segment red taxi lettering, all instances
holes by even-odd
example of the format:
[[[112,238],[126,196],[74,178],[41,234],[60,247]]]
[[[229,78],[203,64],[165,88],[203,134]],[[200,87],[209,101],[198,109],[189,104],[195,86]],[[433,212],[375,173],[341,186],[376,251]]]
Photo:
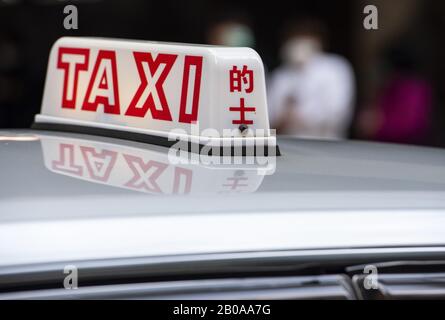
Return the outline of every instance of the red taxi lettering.
[[[119,91],[117,77],[116,56],[114,51],[100,50],[98,54],[91,78],[88,87],[84,102],[81,110],[93,111],[97,111],[97,109],[100,104],[104,106],[104,112],[111,114],[120,114]]]
[[[163,54],[159,54],[154,61],[151,53],[134,52],[134,56],[141,83],[125,114],[130,116],[141,117],[145,117],[146,113],[150,110],[153,119],[172,121],[172,118],[164,91],[163,84],[177,58],[177,55]],[[141,97],[145,95],[145,99]]]
[[[83,170],[82,166],[75,164],[75,160],[74,145],[70,144],[59,144],[59,160],[52,161],[52,166],[53,170],[76,175],[81,176],[83,175]]]
[[[145,163],[142,158],[130,155],[123,154],[124,157],[128,165],[133,172],[133,176],[124,186],[136,189],[144,189],[144,190],[156,193],[162,193],[161,189],[157,183],[157,180],[166,169],[168,166],[167,164],[156,161],[151,160]]]
[[[62,99],[62,108],[69,108],[74,109],[76,104],[76,100],[78,84],[79,72],[81,71],[85,71],[88,69],[89,57],[89,49],[75,48],[71,48],[59,47],[58,57],[57,68],[64,70],[64,75]]]
[[[175,170],[174,178],[173,191],[174,194],[189,194],[191,190],[192,178],[193,171],[184,168],[178,167],[176,167]],[[181,177],[184,177],[185,181],[183,182],[184,187],[182,192],[180,192],[181,182]]]
[[[150,52],[134,52],[133,56],[137,69],[140,83],[124,114],[130,116],[144,118],[149,112],[154,120],[174,121],[172,116],[164,88],[164,83],[167,78],[177,59],[177,55],[171,54],[157,54],[155,59]],[[88,85],[81,110],[98,112],[98,107],[104,105],[103,113],[121,115],[116,55],[115,51],[105,50],[99,50]],[[198,118],[202,71],[203,57],[186,55],[184,59],[184,64],[181,88],[178,121],[182,123],[195,123]],[[88,70],[90,49],[60,47],[59,52],[57,68],[64,70],[64,75],[62,108],[75,108],[78,85],[79,72]]]
[[[134,155],[122,153],[107,149],[99,149],[89,146],[60,143],[58,146],[58,160],[51,161],[51,166],[54,171],[73,175],[95,180],[100,182],[109,183],[114,171],[114,176],[122,175],[122,167],[116,164],[123,158],[128,169],[130,169],[132,176],[123,186],[140,191],[146,191],[156,193],[164,193],[159,185],[158,181],[166,172],[169,168],[174,170],[172,189],[172,194],[188,194],[191,192],[193,176],[193,171],[185,168],[171,166],[167,163],[142,158]],[[82,154],[80,165],[75,163],[76,155]]]
[[[203,58],[198,56],[186,56],[185,59],[183,77],[181,97],[179,122],[186,123],[193,123],[197,121],[198,115],[199,100],[201,83],[202,69],[202,64]],[[194,69],[194,76],[192,79],[193,83],[192,104],[192,110],[190,114],[186,111],[187,107],[190,72],[193,65]]]
[[[112,170],[114,166],[117,159],[117,153],[112,151],[106,150],[96,151],[93,147],[89,147],[79,146],[89,173],[90,178],[100,181],[104,182],[108,181]]]

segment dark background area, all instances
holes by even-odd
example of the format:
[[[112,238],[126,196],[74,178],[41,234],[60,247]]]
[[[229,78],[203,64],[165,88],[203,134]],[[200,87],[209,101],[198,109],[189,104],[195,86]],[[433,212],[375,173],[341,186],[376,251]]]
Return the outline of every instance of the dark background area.
[[[381,60],[382,53],[393,41],[403,41],[420,56],[418,68],[431,81],[434,92],[434,112],[432,118],[433,131],[427,145],[445,146],[445,114],[443,105],[445,101],[445,45],[442,37],[445,26],[445,1],[436,0],[387,0],[371,1],[361,0],[259,1],[239,1],[229,0],[207,1],[203,0],[185,1],[172,0],[152,1],[124,1],[110,0],[106,1],[0,0],[0,128],[28,127],[32,124],[34,115],[39,112],[43,89],[48,56],[52,44],[61,36],[87,36],[199,43],[206,43],[207,28],[217,20],[235,13],[244,17],[254,31],[256,42],[255,48],[262,57],[267,69],[271,71],[279,65],[279,52],[283,27],[289,20],[308,15],[318,17],[327,25],[329,32],[329,51],[345,56],[353,65],[357,81],[357,96],[355,108],[357,115],[380,84],[384,67]],[[376,4],[379,9],[379,30],[369,31],[363,29],[363,7],[368,4]],[[65,30],[63,26],[63,7],[68,4],[75,4],[79,12],[79,30]],[[357,122],[353,121],[350,132],[351,138],[362,138],[356,127]]]

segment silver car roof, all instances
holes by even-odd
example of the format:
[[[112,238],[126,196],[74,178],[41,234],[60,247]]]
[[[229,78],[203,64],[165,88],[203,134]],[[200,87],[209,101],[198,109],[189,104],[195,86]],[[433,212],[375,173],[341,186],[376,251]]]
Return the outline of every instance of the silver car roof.
[[[51,262],[187,254],[306,249],[430,246],[445,246],[445,151],[438,149],[356,142],[319,142],[280,137],[278,141],[282,155],[265,164],[171,164],[165,148],[116,139],[74,134],[26,130],[4,131],[0,135],[0,170],[2,178],[0,185],[0,267]],[[152,161],[158,171],[150,175],[147,186],[135,180],[136,169],[124,165],[139,158],[141,167]],[[77,155],[70,160],[69,153],[65,154],[69,168],[59,166],[65,150],[77,150]],[[191,181],[186,179],[175,187],[177,177],[192,177]],[[92,162],[85,159],[87,154],[94,157]],[[105,174],[110,178],[106,182],[100,174]],[[104,166],[112,167],[108,173]],[[174,192],[180,189],[189,192]]]

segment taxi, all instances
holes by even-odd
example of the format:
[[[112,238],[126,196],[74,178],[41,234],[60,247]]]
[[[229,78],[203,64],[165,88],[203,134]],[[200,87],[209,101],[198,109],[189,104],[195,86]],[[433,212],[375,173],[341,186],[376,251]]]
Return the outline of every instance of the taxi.
[[[445,151],[439,149],[348,141],[313,141],[277,136],[269,125],[263,63],[258,54],[251,49],[95,38],[68,38],[60,38],[51,49],[41,111],[36,117],[32,130],[0,130],[0,299],[374,299],[445,298]]]

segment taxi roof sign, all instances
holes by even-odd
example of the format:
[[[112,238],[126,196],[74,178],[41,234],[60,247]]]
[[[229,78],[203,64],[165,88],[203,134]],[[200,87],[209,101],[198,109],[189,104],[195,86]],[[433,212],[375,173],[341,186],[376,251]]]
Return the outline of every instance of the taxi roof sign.
[[[134,41],[98,38],[81,38],[65,37],[58,40],[53,46],[50,54],[41,113],[35,116],[34,127],[38,129],[52,129],[82,132],[146,141],[154,144],[173,145],[167,142],[170,132],[180,130],[176,137],[200,144],[211,144],[229,140],[235,141],[240,140],[247,145],[276,145],[275,139],[270,130],[267,108],[264,69],[260,56],[251,48],[203,46],[143,41]]]

